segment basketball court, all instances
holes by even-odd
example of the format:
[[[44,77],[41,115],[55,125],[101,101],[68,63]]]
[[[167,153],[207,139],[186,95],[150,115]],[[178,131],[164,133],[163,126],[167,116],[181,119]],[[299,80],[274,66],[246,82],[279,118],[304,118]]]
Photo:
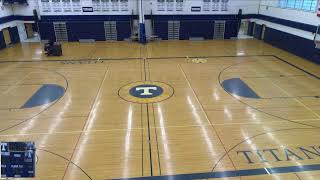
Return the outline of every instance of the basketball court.
[[[320,114],[320,72],[317,65],[275,48],[257,40],[231,40],[229,41],[173,41],[149,43],[148,45],[131,44],[123,42],[86,44],[72,43],[64,43],[65,56],[57,58],[45,57],[41,52],[41,45],[35,44],[16,45],[1,52],[0,71],[0,119],[0,141],[34,141],[37,148],[36,179],[56,180],[61,179],[121,179],[130,178],[141,179],[153,177],[155,179],[230,179],[234,180],[261,179],[320,179],[320,146],[319,142]]]

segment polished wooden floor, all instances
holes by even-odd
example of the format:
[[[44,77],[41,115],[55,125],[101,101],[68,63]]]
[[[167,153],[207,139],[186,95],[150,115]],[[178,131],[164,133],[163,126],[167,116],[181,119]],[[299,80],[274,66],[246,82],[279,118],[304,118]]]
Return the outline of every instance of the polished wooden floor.
[[[314,165],[320,166],[320,73],[319,66],[257,40],[229,40],[225,41],[170,41],[154,42],[144,46],[138,44],[123,42],[82,44],[76,43],[63,43],[64,57],[46,57],[39,43],[21,44],[0,51],[0,141],[36,141],[38,159],[35,179],[44,180],[81,180],[92,179],[96,180],[173,175],[189,174],[236,171],[243,170],[297,167]],[[118,96],[119,88],[136,81],[157,81],[166,83],[175,89],[173,96],[161,102],[145,104],[132,103],[124,100]],[[42,84],[57,84],[65,88],[64,96],[51,103],[33,108],[19,108]],[[293,180],[320,180],[320,170],[305,170],[257,175],[243,175],[222,179],[243,180],[278,179]],[[240,78],[254,90],[261,98],[257,99],[241,97],[227,92],[222,85],[223,80]],[[194,63],[190,60],[199,57],[208,61],[205,63]]]

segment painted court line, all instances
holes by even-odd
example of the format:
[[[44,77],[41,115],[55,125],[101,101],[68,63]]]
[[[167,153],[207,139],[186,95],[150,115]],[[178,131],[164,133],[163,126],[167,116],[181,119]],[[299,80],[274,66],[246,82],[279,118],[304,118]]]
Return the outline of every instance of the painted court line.
[[[76,131],[58,131],[49,133],[45,132],[41,133],[35,133],[15,134],[0,134],[0,137],[22,136],[27,136],[46,135],[65,134],[70,134],[89,133],[107,132],[118,131],[125,131],[132,130],[130,131],[138,130],[142,130],[147,128],[131,128],[129,129],[125,128],[119,129],[104,129],[90,130],[80,131],[82,130]],[[150,126],[150,128],[160,129],[165,128],[169,129],[176,128],[188,128],[207,127],[211,127],[211,125],[209,124],[207,125],[200,125],[180,126],[169,126],[165,127],[161,126],[156,127],[154,126]],[[254,124],[258,125],[263,123],[257,122],[251,122],[249,123],[227,123],[213,124],[214,126],[239,125],[250,125]],[[299,122],[312,121],[320,121],[320,119],[304,119],[302,120],[292,120],[295,121]],[[280,123],[282,122],[276,121],[270,121],[267,123]],[[315,128],[311,128],[309,129],[313,129]]]
[[[144,177],[129,178],[119,179],[120,180],[126,180],[124,179],[133,180],[142,180],[146,179],[159,180],[186,180],[197,179],[218,178],[236,177],[247,176],[268,175],[276,174],[289,173],[301,172],[308,171],[316,171],[320,170],[320,164],[315,164],[313,165],[292,166],[278,167],[268,168],[246,169],[244,170],[226,171],[211,172],[203,173],[183,174],[175,175],[162,176]]]

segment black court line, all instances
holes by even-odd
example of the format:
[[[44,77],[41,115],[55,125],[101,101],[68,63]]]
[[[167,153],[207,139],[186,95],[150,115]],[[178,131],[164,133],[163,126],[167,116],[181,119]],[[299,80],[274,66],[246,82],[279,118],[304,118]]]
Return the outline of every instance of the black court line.
[[[282,96],[276,97],[269,97],[271,98],[263,97],[258,98],[260,99],[271,99],[269,100],[274,99],[286,99],[301,98],[320,98],[320,96],[318,95],[312,95],[314,96],[310,95],[312,96],[290,96],[292,97],[288,96],[286,96],[280,97]]]
[[[268,175],[270,172],[275,173],[283,173],[296,172],[309,171],[316,170],[320,170],[320,165],[307,165],[305,166],[296,166],[280,167],[280,170],[283,169],[285,170],[280,171],[276,171],[278,170],[275,168],[269,168],[268,171],[269,173],[267,173]],[[256,56],[272,56],[292,66],[297,68],[297,69],[301,70],[306,73],[315,78],[319,79],[319,77],[301,68],[297,67],[297,66],[282,59],[274,55],[253,55]],[[237,171],[227,171],[221,173],[223,174],[231,174],[237,173],[235,174],[246,170],[241,170]],[[170,179],[173,177],[179,177],[182,175],[175,175],[173,176],[161,176],[153,177],[153,179],[159,177],[161,180],[162,178],[160,177],[170,177]],[[247,56],[213,56],[216,57],[249,57]],[[255,169],[251,170],[250,169],[247,171],[252,172],[262,172],[258,170],[260,169]],[[9,62],[13,62],[11,63],[20,62],[29,62],[27,61],[6,61]],[[216,172],[211,172],[209,173],[204,173],[211,175],[215,173]],[[45,61],[28,61],[31,62],[43,62]],[[183,179],[190,177],[190,175],[186,176],[184,176]],[[47,60],[47,61],[44,62],[52,62],[54,60]],[[216,178],[215,177],[208,177],[203,177],[206,178]],[[315,127],[311,129],[318,128],[320,127]],[[165,57],[165,59],[168,59],[168,57]],[[147,177],[141,177],[144,178],[149,178]],[[0,60],[0,63],[3,63],[3,61],[1,62]],[[292,171],[287,171],[291,169]],[[180,57],[183,58],[187,58],[185,57]],[[133,58],[136,59],[140,59],[138,58]],[[147,59],[151,59],[153,58],[149,58]],[[56,61],[60,61],[62,60],[58,60]],[[264,173],[266,172],[261,171]],[[193,58],[195,57],[190,57]],[[116,59],[119,60],[121,59]]]
[[[143,119],[143,104],[140,104],[140,108],[141,118],[140,116],[141,120],[140,118],[141,122],[140,121],[141,125],[141,135],[142,143],[141,141],[142,149],[142,154],[141,152],[142,156],[142,176],[144,176],[144,134],[143,130],[144,132]]]
[[[225,71],[235,66],[245,63],[250,63],[257,62],[259,61],[251,61],[247,62],[242,62],[233,64],[221,70],[218,76],[218,81],[220,85],[223,90],[237,101],[259,112],[263,113],[272,117],[274,117],[285,121],[290,122],[297,124],[303,125],[305,126],[317,128],[317,126],[311,125],[304,123],[293,121],[289,119],[284,118],[270,113],[264,111],[251,105],[244,101],[235,97],[234,96],[234,95],[229,92],[223,87],[221,77],[224,71]],[[318,79],[320,78],[315,75],[313,75],[313,77],[317,77]]]
[[[259,78],[275,78],[290,77],[304,77],[307,75],[276,75],[278,76],[275,75],[273,76],[239,76],[242,78],[249,78],[247,79],[252,78],[252,79]]]
[[[294,173],[299,180],[302,180],[298,174],[296,173]]]
[[[320,127],[308,124],[295,121],[278,116],[272,114],[259,109],[237,98],[235,98],[237,101],[257,111],[265,114],[279,119],[285,121],[301,125],[309,127],[307,128],[310,129],[315,129],[320,128]],[[217,166],[226,155],[238,146],[249,140],[259,136],[263,135],[267,133],[274,132],[289,130],[298,129],[306,129],[304,128],[292,128],[288,129],[284,129],[267,132],[255,135],[248,138],[240,142],[227,151],[218,161],[214,166],[213,165],[212,172],[213,172]],[[219,74],[218,79],[220,85],[224,90],[227,93],[232,97],[234,97],[232,94],[225,90],[221,83],[221,77],[222,73],[226,70],[242,63],[249,63],[247,62],[242,62],[240,63],[236,63],[221,70]],[[308,74],[312,74],[311,76],[316,78],[319,79],[319,77],[307,71],[300,68],[297,68],[297,69],[307,73]],[[290,65],[291,65],[291,63],[287,63]],[[255,62],[259,62],[257,61],[252,61]],[[282,61],[286,62],[285,60]]]
[[[150,125],[149,109],[149,104],[146,104],[147,110],[147,118],[148,134],[148,140],[149,150],[150,166],[150,173],[152,177],[153,175],[153,169],[152,154],[151,138]],[[147,59],[143,58],[143,62],[144,76],[144,80],[147,81],[146,65],[146,60]]]
[[[88,59],[90,58],[82,59],[62,59],[42,60],[23,60],[13,61],[15,60],[10,61],[6,60],[7,61],[1,61],[0,59],[0,63],[24,63],[37,62],[35,63],[44,62],[63,62],[82,61],[99,61],[97,60],[103,61],[122,60],[139,60],[143,58],[137,57],[128,57],[126,58],[100,58]],[[218,58],[237,57],[274,57],[291,65],[296,66],[284,60],[276,55],[272,54],[268,54],[264,55],[260,54],[255,54],[257,55],[227,55],[207,56],[177,56],[157,57],[147,57],[146,59],[156,60],[157,59],[184,59],[188,57],[189,58]],[[314,64],[319,66],[319,64],[317,64],[311,61],[307,61]]]
[[[127,57],[125,58],[96,58],[92,59],[88,58],[84,59],[62,59],[42,60],[21,60],[13,61],[15,60],[8,61],[10,60],[2,61],[0,59],[0,63],[20,63],[41,62],[69,62],[88,61],[103,61],[122,60],[139,60],[144,58],[138,57]],[[217,58],[236,57],[272,57],[276,55],[271,54],[269,55],[227,55],[207,56],[188,56],[189,59],[190,58]],[[183,59],[187,58],[187,56],[170,56],[166,57],[149,57],[145,59],[148,59],[172,59]]]
[[[70,161],[68,162],[67,166],[64,171],[64,173],[62,177],[62,180],[64,180],[65,177],[68,171],[68,169],[71,163],[71,161],[73,158],[74,154],[76,151],[81,138],[82,138],[83,134],[84,131],[86,130],[90,116],[94,108],[95,108],[98,97],[101,92],[102,86],[103,88],[104,83],[109,71],[109,67],[106,67],[106,70],[103,76],[102,80],[99,84],[98,90],[95,96],[93,103],[91,104],[90,111],[89,111],[86,119],[83,125],[79,135],[77,138],[77,140],[74,146],[70,157]]]
[[[281,167],[263,168],[252,169],[248,169],[232,171],[228,171],[208,172],[202,173],[186,174],[172,175],[164,176],[142,177],[131,178],[117,179],[118,180],[146,180],[150,179],[155,180],[185,180],[200,179],[204,179],[213,178],[211,179],[220,178],[236,177],[247,176],[268,175],[276,174],[291,173],[299,172],[314,171],[319,171],[320,169],[320,164],[316,164],[312,165],[290,166]]]
[[[22,108],[18,107],[10,107],[8,108],[0,108],[0,111],[6,111],[19,110]]]
[[[272,56],[283,62],[297,69],[302,71],[307,74],[315,78],[320,79],[320,77],[310,72],[295,65],[279,57],[275,55]],[[316,64],[316,65],[320,66],[317,64]]]
[[[146,70],[147,72],[146,67],[146,60],[147,59],[143,58],[144,66],[143,64],[144,68],[144,80],[147,81],[147,73]]]
[[[142,144],[141,142],[142,148],[142,176],[144,176],[144,130],[143,115],[143,104],[140,104],[141,121],[141,136]],[[144,62],[140,61],[140,69],[141,81],[143,81],[143,63]]]
[[[13,61],[15,60],[9,61],[10,60],[2,61],[0,59],[0,63],[28,63],[33,62],[37,63],[46,62],[71,62],[88,61],[104,61],[121,60],[138,60],[142,59],[138,57],[136,58],[98,58],[92,59],[86,58],[88,59],[60,59],[44,60],[21,60]]]
[[[159,167],[159,175],[161,175],[162,174],[161,169],[161,163],[160,159],[159,148],[158,137],[157,128],[156,128],[155,129],[154,127],[156,140],[157,150],[158,165]],[[152,105],[152,113],[154,124],[155,127],[156,127],[156,119],[155,116],[154,103],[150,104]],[[148,72],[149,80],[151,81],[150,63],[149,62],[146,58],[148,68]]]
[[[91,180],[93,180],[87,172],[78,165],[76,164],[71,160],[70,160],[67,158],[61,155],[51,151],[45,149],[37,148],[35,149],[38,150],[49,153],[58,157],[64,159],[64,160],[69,162],[76,167],[82,171],[80,172],[82,172]]]
[[[186,81],[193,92],[194,95],[198,102],[200,107],[204,114],[207,120],[209,121],[212,131],[211,131],[213,135],[216,135],[223,148],[226,153],[225,154],[230,160],[232,165],[235,170],[237,169],[232,159],[227,152],[227,150],[224,144],[215,127],[208,116],[208,115],[204,108],[202,103],[200,101],[198,96],[196,92],[192,86],[191,82],[189,81],[187,76],[184,70],[183,71],[183,67],[179,64],[179,67],[182,72],[182,73],[184,76]],[[241,180],[241,177],[240,178]]]
[[[41,83],[31,83],[27,84],[28,83],[24,84],[18,84],[15,86],[33,86],[44,85]],[[11,85],[14,86],[16,85]]]
[[[246,176],[267,175],[274,174],[289,173],[309,171],[316,171],[320,170],[320,164],[316,164],[316,167],[311,167],[315,165],[311,165],[291,166],[268,168],[246,169],[244,170],[226,171],[211,172],[199,173],[181,174],[165,176],[144,177],[126,178],[118,179],[121,180],[127,179],[130,180],[142,180],[146,179],[159,180],[179,180],[204,179],[213,178],[236,177]],[[273,133],[285,131],[298,130],[316,130],[319,128],[291,128],[287,129],[283,129],[270,131],[261,133],[250,137],[240,142],[231,148],[228,152],[232,151],[234,149],[238,146],[245,142],[269,133]],[[219,160],[217,164],[216,165],[225,157],[227,153],[225,153]],[[265,173],[263,169],[267,171]],[[225,176],[228,175],[230,176]]]
[[[213,172],[217,166],[221,161],[223,159],[224,159],[227,154],[228,153],[230,152],[240,145],[248,141],[261,136],[265,135],[269,133],[275,133],[284,131],[301,130],[318,130],[320,127],[318,127],[313,128],[294,128],[282,129],[269,131],[257,134],[253,136],[247,138],[238,143],[232,147],[222,156],[220,158],[217,163],[213,167],[211,172]]]
[[[62,59],[42,60],[20,60],[16,61],[12,60],[13,61],[6,60],[8,61],[1,61],[0,59],[0,63],[20,63],[41,62],[68,62],[87,61],[103,61],[122,60],[139,60],[144,58],[138,57],[127,57],[125,58],[96,58],[92,59],[88,58],[84,59]],[[157,57],[149,57],[145,59],[149,59],[154,60],[159,59],[184,59],[188,57],[189,58],[218,58],[237,57],[274,57],[278,58],[277,56],[272,54],[262,55],[256,54],[258,55],[227,55],[207,56],[177,56]]]
[[[152,155],[151,140],[150,124],[149,109],[149,104],[146,104],[147,108],[147,114],[148,130],[148,138],[149,150],[150,166],[150,173],[152,177],[153,175],[153,168]]]
[[[158,162],[159,170],[159,175],[160,175],[162,174],[161,169],[161,165],[160,156],[159,149],[158,136],[157,129],[158,128],[154,128],[156,137],[157,153]],[[153,117],[154,122],[154,126],[156,127],[156,120],[155,116],[154,103],[152,103]]]
[[[258,55],[224,55],[208,56],[176,56],[160,57],[151,57],[146,59],[152,59],[150,60],[155,59],[179,59],[184,58],[182,59],[189,58],[219,58],[236,57],[264,57],[262,56],[270,57],[274,56],[273,54],[267,55],[260,55],[256,54]]]
[[[316,165],[294,166],[279,167],[273,168],[252,169],[244,170],[231,171],[217,172],[202,173],[186,174],[181,175],[163,176],[148,177],[130,178],[133,179],[138,179],[136,180],[145,179],[168,179],[172,180],[179,179],[183,180],[188,179],[197,179],[218,178],[229,177],[250,176],[267,174],[286,173],[298,172],[309,171],[315,171],[320,170],[320,164]],[[212,172],[215,168],[226,155],[232,150],[241,144],[249,140],[259,136],[264,135],[270,132],[265,132],[250,137],[240,142],[231,148],[228,152],[224,154],[214,166],[212,170]],[[289,130],[302,129],[316,129],[320,128],[320,127],[310,125],[301,123],[301,125],[305,125],[310,127],[308,128],[296,128],[284,129],[272,131],[271,132],[276,132]],[[286,63],[290,65],[292,65],[298,69],[318,79],[319,79],[319,77],[309,72],[290,63],[282,59],[279,59]],[[291,122],[291,121],[283,118],[279,117],[281,119]],[[274,55],[271,56],[278,58],[278,57]],[[223,70],[222,70],[219,75],[220,78],[221,73]],[[295,122],[292,121],[294,123],[297,123]]]
[[[0,129],[0,133],[2,133],[8,130],[16,127],[34,118],[38,116],[49,109],[49,108],[53,106],[57,103],[63,98],[64,98],[69,88],[69,82],[65,75],[56,71],[51,70],[43,68],[41,68],[35,67],[37,68],[31,67],[19,67],[23,69],[26,68],[35,69],[39,69],[53,73],[57,74],[62,77],[65,81],[66,84],[64,88],[65,90],[64,94],[62,96],[52,103],[47,107],[33,116],[23,120],[20,122],[12,125],[3,129]]]

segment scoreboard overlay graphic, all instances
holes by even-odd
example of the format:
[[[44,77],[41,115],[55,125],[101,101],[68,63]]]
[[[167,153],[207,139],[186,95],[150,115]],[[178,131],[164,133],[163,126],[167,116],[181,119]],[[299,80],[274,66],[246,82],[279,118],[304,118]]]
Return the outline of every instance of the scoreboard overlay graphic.
[[[1,142],[1,160],[0,158],[1,164],[1,178],[30,178],[35,177],[35,156],[36,158],[35,143],[33,142]]]

